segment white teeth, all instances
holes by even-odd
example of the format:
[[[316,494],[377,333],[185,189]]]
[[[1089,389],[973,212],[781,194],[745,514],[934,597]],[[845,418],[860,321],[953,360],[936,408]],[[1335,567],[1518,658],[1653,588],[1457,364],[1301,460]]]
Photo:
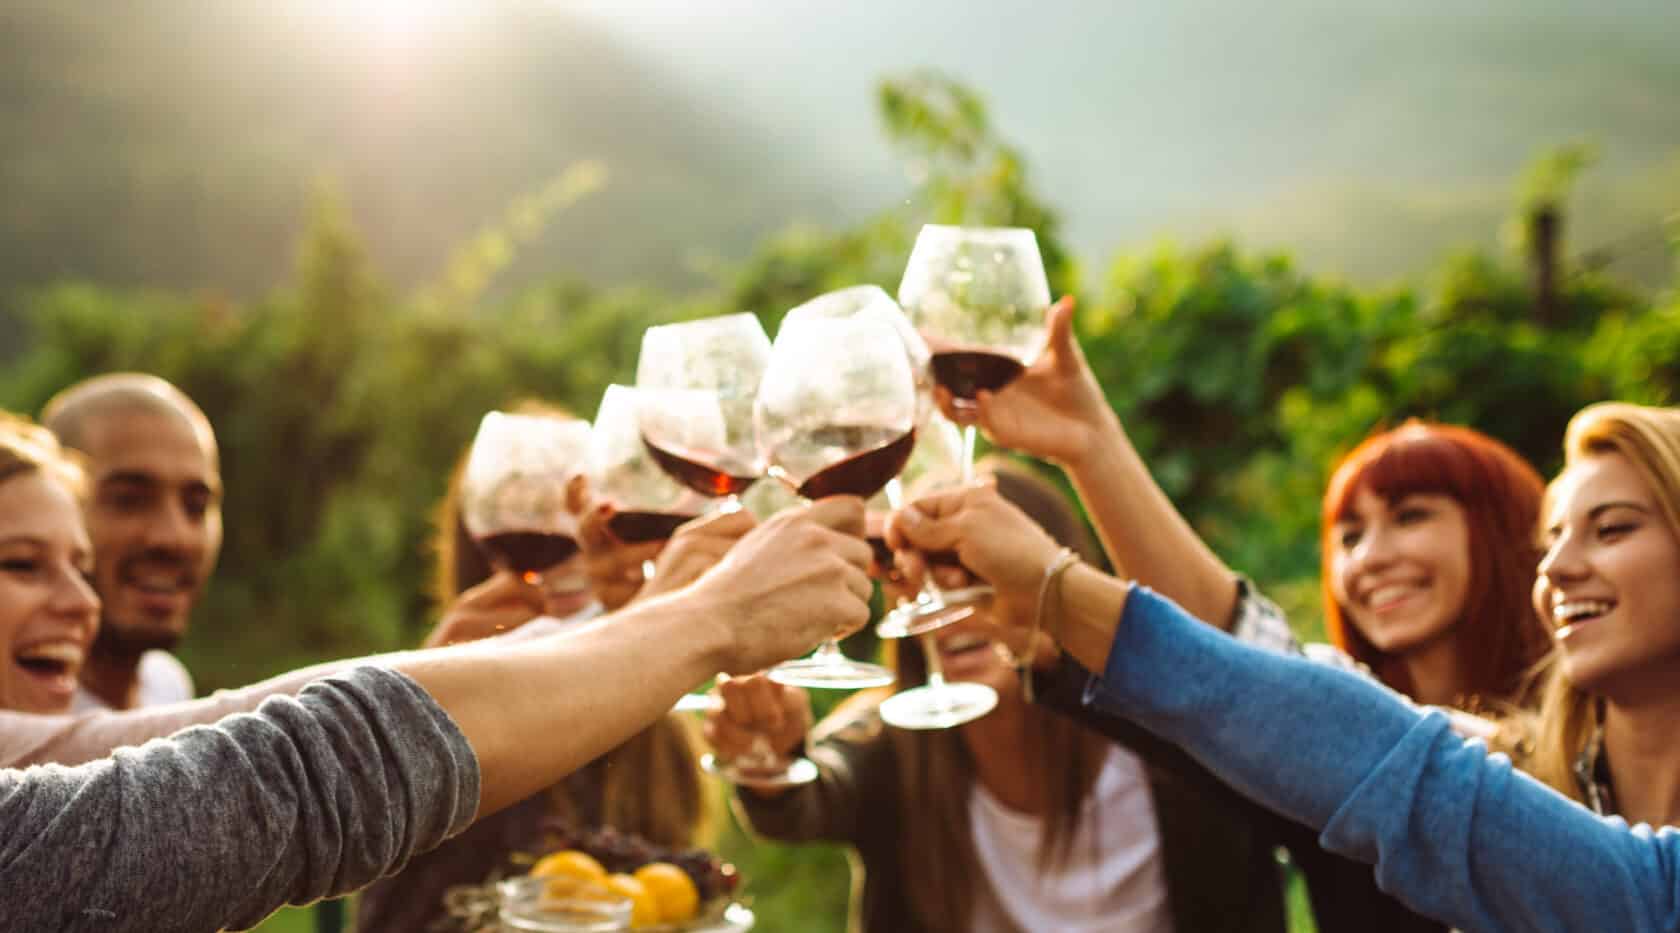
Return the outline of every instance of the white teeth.
[[[978,635],[966,634],[951,637],[941,641],[939,647],[942,654],[956,654],[987,644],[988,640]]]
[[[84,647],[77,642],[48,642],[27,647],[18,652],[17,658],[21,660],[36,660],[56,662],[68,665],[79,665],[84,660],[85,654]]]
[[[154,574],[136,573],[128,575],[127,582],[144,591],[154,593],[174,593],[186,589],[185,582],[178,574]]]
[[[1367,606],[1380,607],[1405,597],[1420,589],[1416,584],[1388,584],[1376,588],[1368,593],[1365,600]]]
[[[1604,615],[1613,609],[1614,603],[1601,600],[1574,600],[1555,604],[1552,611],[1554,621],[1561,623],[1571,623]]]

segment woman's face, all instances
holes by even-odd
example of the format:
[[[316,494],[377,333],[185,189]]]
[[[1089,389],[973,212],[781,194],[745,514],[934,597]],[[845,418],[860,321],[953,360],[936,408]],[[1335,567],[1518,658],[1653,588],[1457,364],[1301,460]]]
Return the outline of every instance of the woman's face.
[[[1332,589],[1345,616],[1372,645],[1385,653],[1404,654],[1430,644],[1450,633],[1464,613],[1471,580],[1469,526],[1464,508],[1454,499],[1442,494],[1416,493],[1389,502],[1364,487],[1355,494],[1349,514],[1334,524],[1327,547],[1331,548]]]
[[[37,470],[0,482],[0,645],[5,651],[4,665],[0,665],[0,708],[36,713],[68,712],[86,655],[97,630],[100,604],[87,578],[92,572],[92,552],[77,501],[63,484]]]
[[[1554,483],[1542,539],[1546,547],[1533,594],[1536,610],[1555,625],[1565,673],[1577,687],[1591,692],[1614,693],[1649,686],[1668,694],[1680,687],[1680,539],[1664,519],[1653,494],[1632,464],[1621,454],[1609,453],[1589,457],[1569,467]]]

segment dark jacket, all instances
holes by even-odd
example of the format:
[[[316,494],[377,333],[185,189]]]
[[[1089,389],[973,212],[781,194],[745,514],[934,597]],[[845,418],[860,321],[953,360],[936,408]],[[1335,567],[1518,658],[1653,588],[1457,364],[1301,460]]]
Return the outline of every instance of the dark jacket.
[[[1037,702],[1074,718],[1082,725],[1107,736],[1132,749],[1148,763],[1151,773],[1169,773],[1178,785],[1196,788],[1185,793],[1185,800],[1216,801],[1221,817],[1242,824],[1249,839],[1263,849],[1285,848],[1305,878],[1319,933],[1443,933],[1445,925],[1413,912],[1377,887],[1372,866],[1330,853],[1320,846],[1315,831],[1245,799],[1181,750],[1131,722],[1090,708],[1084,701],[1085,690],[1094,675],[1065,656],[1051,670],[1034,674],[1033,688]],[[1200,872],[1207,868],[1193,861],[1179,866],[1179,871]],[[1180,933],[1203,928],[1179,924]],[[1174,866],[1169,861],[1169,884],[1173,888]],[[1168,834],[1163,823],[1163,843]]]
[[[898,828],[913,816],[917,802],[902,799],[899,788],[897,753],[878,717],[871,714],[815,742],[807,753],[821,771],[818,781],[769,799],[742,790],[735,796],[740,810],[758,833],[784,842],[825,841],[849,843],[855,850],[854,902],[850,928],[871,933],[935,933],[940,929],[919,923],[910,906]],[[1186,781],[1170,770],[1149,766],[1148,773],[1158,824],[1170,906],[1178,933],[1282,933],[1286,928],[1280,872],[1270,842],[1243,816],[1247,805],[1230,793],[1210,793],[1204,782]],[[919,734],[905,734],[898,739],[914,741]]]

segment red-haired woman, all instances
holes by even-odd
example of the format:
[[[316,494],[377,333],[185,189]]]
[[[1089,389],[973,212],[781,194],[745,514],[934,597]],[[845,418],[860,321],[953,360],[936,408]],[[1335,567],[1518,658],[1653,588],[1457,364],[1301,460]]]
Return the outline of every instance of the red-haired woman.
[[[1474,709],[1485,701],[1522,704],[1529,673],[1550,647],[1550,634],[1529,604],[1539,554],[1527,544],[1536,525],[1545,485],[1534,469],[1514,451],[1487,436],[1463,427],[1410,421],[1397,428],[1372,435],[1343,459],[1332,476],[1322,507],[1321,567],[1326,628],[1334,644],[1371,669],[1384,683],[1422,703]]]

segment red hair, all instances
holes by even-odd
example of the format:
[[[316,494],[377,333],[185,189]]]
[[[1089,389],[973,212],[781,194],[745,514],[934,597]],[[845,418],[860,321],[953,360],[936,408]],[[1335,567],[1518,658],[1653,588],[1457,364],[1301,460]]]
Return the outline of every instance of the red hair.
[[[1321,529],[1321,577],[1327,631],[1333,643],[1378,673],[1390,686],[1407,693],[1412,685],[1390,655],[1377,649],[1346,617],[1331,585],[1334,524],[1350,516],[1357,493],[1364,488],[1390,504],[1415,493],[1449,496],[1465,510],[1469,534],[1470,588],[1458,625],[1463,666],[1468,678],[1463,699],[1520,702],[1527,676],[1550,647],[1550,632],[1533,611],[1530,600],[1539,556],[1533,543],[1545,487],[1541,477],[1521,456],[1499,441],[1464,427],[1412,420],[1394,429],[1373,434],[1343,458],[1333,474],[1323,501]]]

